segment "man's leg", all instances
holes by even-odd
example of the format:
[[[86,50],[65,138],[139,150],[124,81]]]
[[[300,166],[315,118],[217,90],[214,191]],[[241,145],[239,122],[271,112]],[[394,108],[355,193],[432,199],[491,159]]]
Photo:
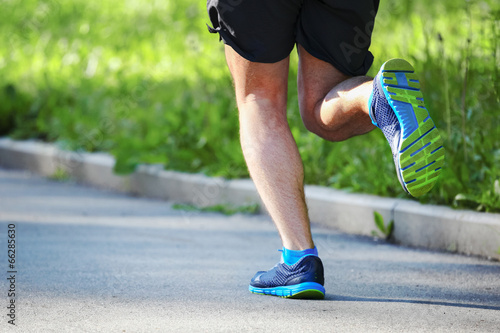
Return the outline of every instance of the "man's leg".
[[[349,78],[329,64],[314,57],[299,45],[299,69],[298,80],[301,115],[307,128],[314,133],[330,141],[342,141],[356,135],[364,134],[374,128],[372,121],[382,130],[391,148],[398,178],[404,190],[415,197],[425,194],[435,185],[444,163],[444,150],[441,138],[425,106],[418,79],[412,66],[403,59],[391,59],[384,64],[375,79],[361,76]]]
[[[298,150],[287,121],[286,113],[287,91],[289,63],[288,58],[274,64],[254,63],[243,58],[230,47],[226,45],[226,59],[234,81],[240,122],[240,138],[244,156],[251,176],[278,230],[285,248],[292,250],[300,250],[309,249],[314,247],[311,235],[304,195],[303,182],[303,166]]]
[[[286,112],[289,59],[287,58],[276,63],[268,64],[251,62],[242,57],[230,47],[226,45],[226,59],[234,81],[240,121],[240,136],[243,153],[251,176],[279,232],[284,246],[282,261],[266,272],[260,271],[251,280],[249,289],[252,293],[297,298],[323,298],[325,294],[323,265],[313,244],[304,196],[303,180],[304,176],[302,163],[298,150],[287,121]]]

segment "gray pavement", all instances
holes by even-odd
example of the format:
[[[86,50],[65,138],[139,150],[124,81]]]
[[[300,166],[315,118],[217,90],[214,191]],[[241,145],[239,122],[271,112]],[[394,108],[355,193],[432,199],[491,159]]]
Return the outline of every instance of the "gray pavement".
[[[399,247],[369,238],[343,234],[329,229],[313,228],[314,237],[326,270],[326,299],[321,301],[290,300],[249,294],[247,289],[249,280],[255,271],[272,267],[279,257],[280,240],[270,220],[264,216],[225,216],[217,214],[191,213],[173,210],[168,202],[131,197],[72,184],[50,181],[24,172],[0,170],[0,268],[5,273],[0,286],[1,332],[230,332],[247,331],[300,332],[311,331],[366,332],[498,332],[500,327],[500,263],[478,258]],[[8,324],[7,238],[8,224],[16,225],[16,327]]]

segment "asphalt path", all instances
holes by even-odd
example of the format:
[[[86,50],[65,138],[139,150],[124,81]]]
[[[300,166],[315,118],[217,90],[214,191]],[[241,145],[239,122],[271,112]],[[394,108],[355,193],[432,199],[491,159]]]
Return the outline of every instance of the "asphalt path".
[[[248,292],[248,282],[256,271],[271,268],[279,259],[280,240],[268,216],[226,215],[212,213],[188,212],[173,209],[171,203],[143,198],[137,198],[90,188],[72,183],[47,180],[24,172],[0,170],[0,269],[4,274],[0,288],[0,332],[7,332],[272,332],[500,332],[500,263],[479,258],[402,247],[365,237],[352,236],[314,226],[313,235],[325,268],[326,300],[294,300],[255,295]],[[8,267],[8,234],[13,228],[16,242],[14,270]],[[15,325],[9,324],[9,316],[12,298],[15,303]],[[14,287],[15,297],[7,296]],[[8,278],[15,274],[14,284]]]

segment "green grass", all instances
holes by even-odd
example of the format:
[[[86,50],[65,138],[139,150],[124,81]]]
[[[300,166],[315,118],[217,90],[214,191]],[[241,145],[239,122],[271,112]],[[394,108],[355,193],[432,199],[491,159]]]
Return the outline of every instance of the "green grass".
[[[372,231],[372,236],[377,237],[381,234],[382,234],[385,239],[388,240],[391,238],[394,230],[394,222],[393,220],[389,221],[387,225],[385,223],[382,215],[376,211],[374,211],[374,219],[375,225],[378,229]]]
[[[20,139],[37,138],[57,143],[60,147],[76,150],[111,152],[117,159],[116,171],[129,172],[139,163],[162,163],[168,169],[232,178],[248,177],[238,140],[237,114],[230,77],[224,61],[223,48],[216,35],[210,35],[205,25],[208,21],[204,1],[186,0],[140,1],[136,0],[91,2],[80,0],[68,2],[49,0],[0,0],[0,102],[0,134]],[[496,185],[500,179],[500,76],[500,9],[497,1],[411,1],[391,0],[382,2],[376,23],[371,50],[376,60],[369,73],[374,76],[381,64],[390,58],[401,57],[409,60],[420,74],[421,84],[428,109],[442,133],[447,150],[446,161],[440,183],[420,201],[488,211],[500,211],[500,189]],[[307,183],[341,188],[347,191],[372,193],[385,196],[405,197],[395,175],[390,149],[379,130],[341,143],[326,142],[307,132],[299,119],[295,82],[297,56],[293,52],[290,73],[289,121],[303,158]]]
[[[259,210],[259,205],[257,204],[242,206],[238,206],[226,205],[220,204],[211,206],[203,207],[199,207],[195,205],[187,204],[175,204],[172,206],[174,209],[181,210],[191,212],[212,212],[221,213],[225,215],[233,215],[238,213],[243,214],[256,214]]]
[[[72,178],[71,177],[67,172],[67,171],[61,168],[57,168],[55,172],[47,178],[57,181],[59,181],[63,182],[68,180]]]

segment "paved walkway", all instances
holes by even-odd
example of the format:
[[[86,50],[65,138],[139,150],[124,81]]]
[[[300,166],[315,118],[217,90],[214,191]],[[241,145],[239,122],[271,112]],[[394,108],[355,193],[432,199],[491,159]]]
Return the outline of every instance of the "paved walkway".
[[[2,313],[0,327],[1,332],[220,332],[257,331],[289,332],[324,331],[347,332],[394,332],[411,331],[497,332],[500,325],[500,263],[470,257],[410,249],[318,228],[313,230],[318,249],[325,265],[327,298],[321,301],[289,300],[250,294],[247,289],[249,280],[255,271],[272,267],[279,257],[280,240],[269,219],[262,216],[225,216],[214,214],[184,212],[172,209],[170,203],[140,198],[134,198],[67,183],[53,182],[26,173],[0,170],[0,222],[1,248],[0,267],[8,279],[7,245],[5,241],[10,224],[15,224],[16,245],[15,316],[16,328],[8,323],[9,281],[3,278],[0,287]]]

